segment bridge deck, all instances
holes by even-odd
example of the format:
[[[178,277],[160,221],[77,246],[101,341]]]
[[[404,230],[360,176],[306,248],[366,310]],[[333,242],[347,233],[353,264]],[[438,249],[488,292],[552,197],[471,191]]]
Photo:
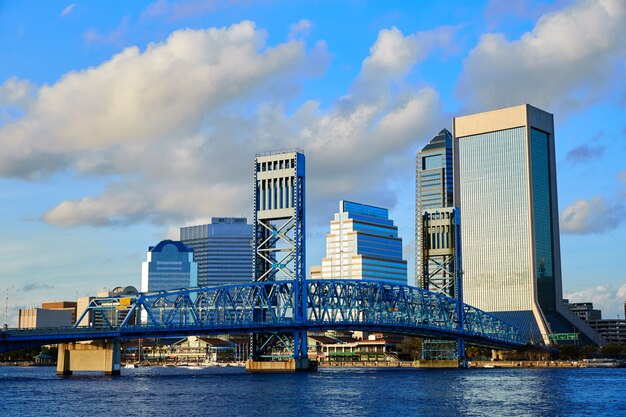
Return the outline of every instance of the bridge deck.
[[[31,346],[86,340],[179,337],[204,334],[253,333],[286,333],[298,331],[351,330],[376,331],[434,338],[453,339],[462,338],[468,343],[498,348],[520,348],[527,343],[515,327],[474,307],[459,303],[454,299],[419,288],[381,282],[380,281],[338,280],[305,280],[306,318],[295,319],[294,308],[298,303],[297,281],[256,282],[243,285],[204,287],[141,294],[132,298],[110,298],[94,299],[76,323],[88,316],[102,325],[82,327],[23,330],[10,329],[0,332],[0,352]]]

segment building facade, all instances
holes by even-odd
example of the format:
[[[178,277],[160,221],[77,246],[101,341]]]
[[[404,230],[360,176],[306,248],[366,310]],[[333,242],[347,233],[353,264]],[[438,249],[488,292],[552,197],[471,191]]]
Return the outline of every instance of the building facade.
[[[210,224],[185,227],[180,227],[180,241],[194,250],[194,259],[198,266],[198,286],[210,286],[247,283],[252,281],[252,271],[253,249],[252,245],[253,231],[253,226],[247,223],[247,218],[214,217]]]
[[[321,273],[318,268],[312,267],[312,278],[341,279],[383,280],[393,283],[407,285],[407,263],[402,258],[402,240],[398,235],[398,230],[388,215],[388,209],[341,200],[339,206],[339,211],[334,217],[330,224],[330,232],[326,236],[326,256],[322,260]]]
[[[553,115],[526,104],[453,119],[454,153],[454,191],[455,205],[462,213],[461,230],[463,258],[463,296],[466,303],[495,314],[519,327],[530,337],[548,343],[548,333],[572,331],[573,325],[595,342],[600,342],[597,334],[562,304],[560,250],[554,141]]]
[[[601,320],[601,310],[595,309],[592,302],[573,303],[569,303],[569,300],[565,299],[563,301],[567,308],[573,313],[585,322],[589,322],[591,320]]]
[[[591,320],[588,322],[591,327],[600,334],[601,337],[605,339],[608,343],[619,344],[626,344],[626,319],[602,319],[600,320]]]
[[[73,326],[76,320],[77,308],[77,303],[69,301],[56,301],[52,302],[42,302],[41,308],[28,308],[19,310],[18,325],[19,328],[35,328],[58,327]]]
[[[416,156],[416,209],[415,240],[416,244],[415,261],[415,284],[423,288],[428,287],[425,277],[427,266],[425,262],[425,229],[424,225],[426,213],[438,211],[442,208],[453,208],[453,165],[452,134],[446,129],[442,129]]]
[[[59,310],[40,308],[28,308],[19,310],[18,327],[21,329],[36,329],[41,328],[64,327],[72,326],[74,324],[73,317],[76,314],[68,310]]]
[[[180,241],[165,240],[154,246],[149,247],[147,254],[147,260],[142,263],[142,273],[141,292],[148,292],[173,289],[188,288],[197,286],[197,264],[193,259],[193,249],[188,247]]]

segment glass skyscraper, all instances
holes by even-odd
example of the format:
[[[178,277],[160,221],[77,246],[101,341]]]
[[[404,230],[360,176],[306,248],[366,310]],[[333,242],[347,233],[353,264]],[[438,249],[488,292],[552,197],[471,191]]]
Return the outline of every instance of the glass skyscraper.
[[[247,218],[213,217],[211,224],[207,224],[180,228],[180,240],[188,246],[194,249],[194,258],[198,265],[198,286],[209,286],[247,283],[252,281],[253,268],[252,270],[253,249],[252,244],[253,226],[247,223]]]
[[[463,258],[463,295],[466,303],[495,314],[521,328],[530,336],[548,342],[547,335],[553,332],[572,332],[576,327],[591,339],[598,336],[564,307],[562,299],[559,232],[556,181],[553,115],[529,105],[522,105],[453,119],[454,141],[455,204],[462,212],[461,227]]]
[[[193,249],[188,247],[179,241],[165,240],[159,243],[155,246],[150,246],[147,255],[147,260],[142,263],[142,274],[141,291],[146,292],[175,289],[197,287],[197,264],[193,260]]]
[[[398,229],[389,218],[387,209],[343,200],[339,203],[339,211],[334,217],[330,224],[330,232],[326,236],[326,256],[322,260],[321,268],[312,268],[312,278],[382,280],[398,284],[407,285],[407,263],[402,258],[402,239],[398,237]]]
[[[424,211],[429,210],[453,207],[453,164],[452,135],[447,129],[443,129],[416,155],[416,232],[415,273],[416,277],[415,284],[426,289],[424,265]]]

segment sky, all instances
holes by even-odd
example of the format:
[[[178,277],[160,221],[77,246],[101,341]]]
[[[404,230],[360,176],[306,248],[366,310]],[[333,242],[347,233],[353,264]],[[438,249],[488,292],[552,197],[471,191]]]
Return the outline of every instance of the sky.
[[[443,128],[451,129],[451,117],[528,103],[554,114],[564,296],[574,302],[593,301],[606,318],[624,317],[626,270],[620,263],[626,252],[626,3],[621,0],[499,0],[463,1],[197,0],[38,2],[0,0],[0,223],[4,241],[0,256],[0,290],[3,301],[8,289],[8,322],[15,327],[18,308],[37,306],[43,301],[68,300],[120,285],[140,285],[141,265],[148,247],[166,238],[178,239],[179,226],[207,223],[214,216],[244,216],[252,219],[252,164],[255,153],[301,147],[307,159],[307,267],[320,264],[325,251],[325,233],[341,198],[389,208],[402,238],[411,284],[414,271],[415,154]]]

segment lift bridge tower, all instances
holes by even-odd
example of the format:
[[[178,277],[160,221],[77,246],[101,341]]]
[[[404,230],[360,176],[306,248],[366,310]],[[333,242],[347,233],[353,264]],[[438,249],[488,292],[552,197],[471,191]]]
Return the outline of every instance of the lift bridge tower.
[[[305,221],[305,157],[302,150],[285,151],[257,154],[254,163],[254,225],[253,240],[254,250],[253,271],[255,281],[273,281],[288,280],[294,282],[294,300],[293,313],[295,323],[304,322],[306,316]],[[278,370],[277,365],[282,369],[305,370],[310,368],[307,353],[307,338],[306,331],[295,331],[291,334],[253,334],[251,343],[252,357],[248,364],[248,370]],[[279,365],[275,359],[280,356],[285,357],[284,351],[291,351],[293,357]]]
[[[418,256],[421,256],[421,266],[418,285],[427,290],[442,293],[457,300],[457,308],[460,319],[458,323],[459,329],[463,328],[463,315],[461,310],[463,305],[460,227],[459,209],[451,208],[425,209],[417,220],[421,222],[421,245]],[[465,366],[465,350],[464,341],[460,338],[455,341],[428,339],[423,339],[422,359],[438,361],[445,360],[453,361],[457,360],[461,366]]]

